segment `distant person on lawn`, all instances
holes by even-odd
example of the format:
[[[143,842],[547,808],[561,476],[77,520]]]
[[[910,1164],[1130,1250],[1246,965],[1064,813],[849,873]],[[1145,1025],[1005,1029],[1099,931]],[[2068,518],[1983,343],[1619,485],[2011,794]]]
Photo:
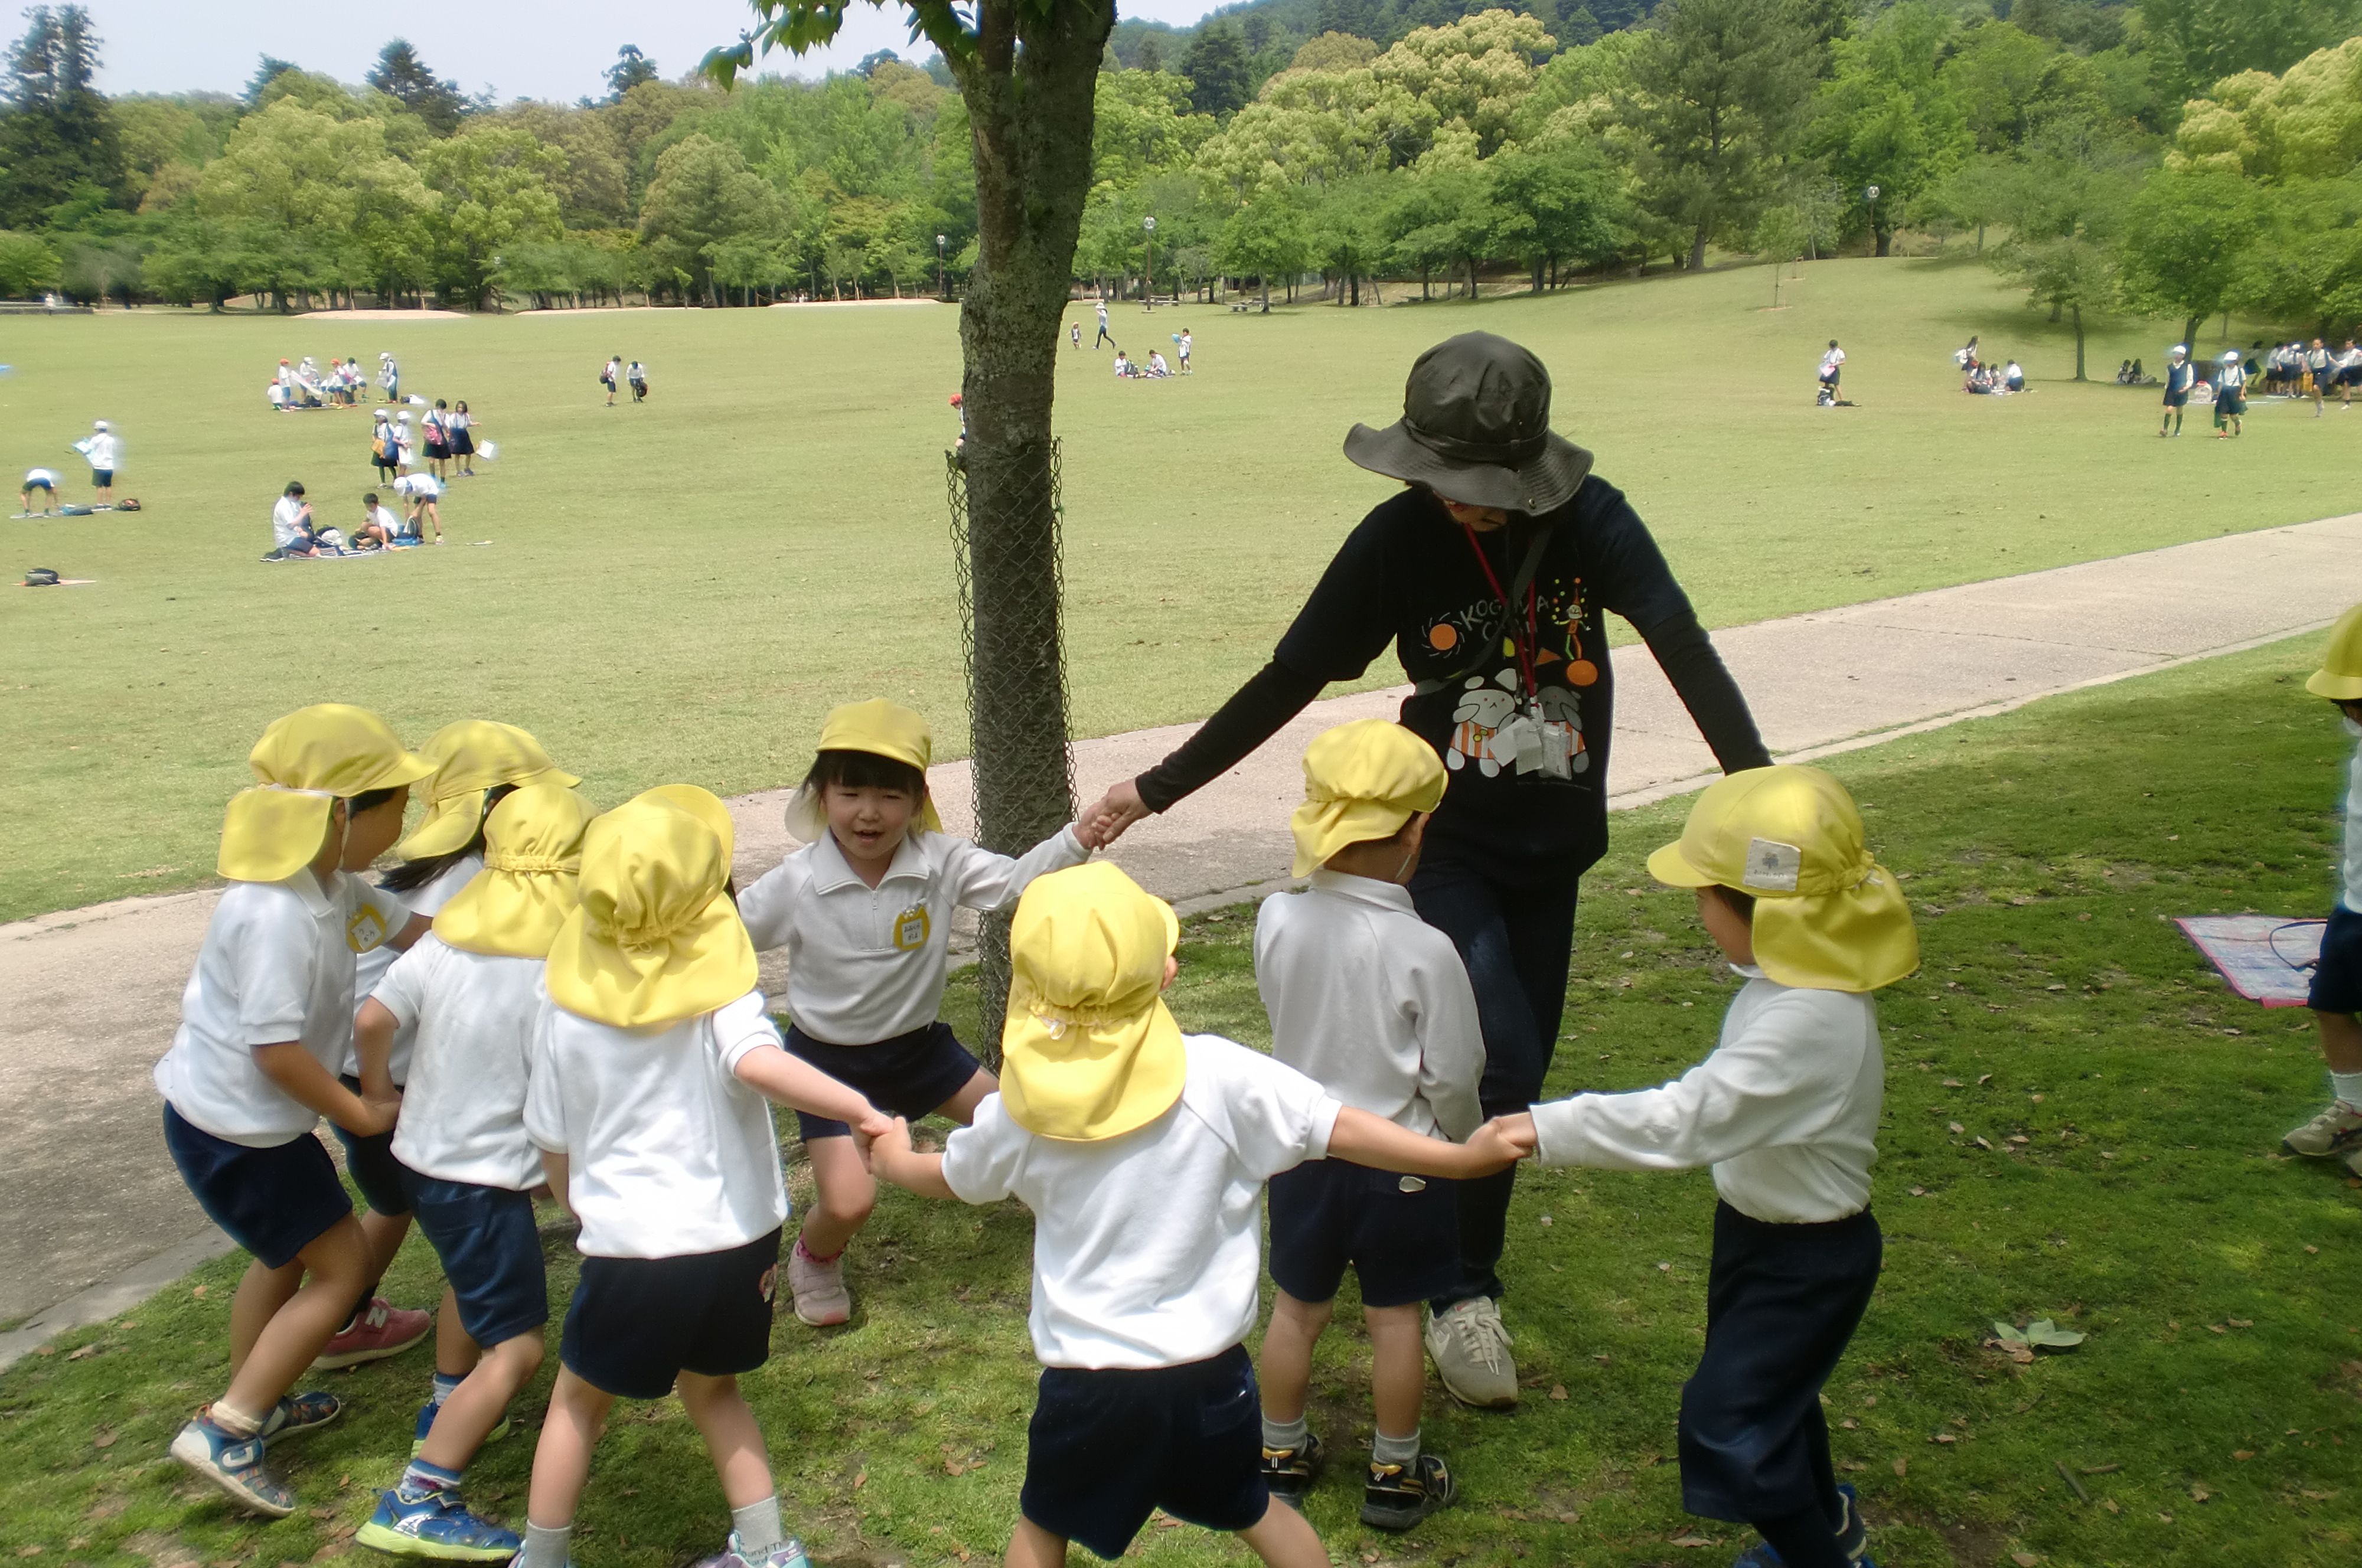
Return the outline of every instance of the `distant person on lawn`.
[[[1551,377],[1533,353],[1497,336],[1474,331],[1429,349],[1410,370],[1402,421],[1383,430],[1356,425],[1344,442],[1348,459],[1406,485],[1353,527],[1267,665],[1175,752],[1083,812],[1105,845],[1149,812],[1165,810],[1230,769],[1296,716],[1330,682],[1357,679],[1389,645],[1415,686],[1400,718],[1440,755],[1453,777],[1425,833],[1421,862],[1407,886],[1418,914],[1454,940],[1475,990],[1487,1061],[1479,1096],[1488,1115],[1521,1110],[1537,1097],[1561,1032],[1580,878],[1605,852],[1612,679],[1604,614],[1613,610],[1638,629],[1727,772],[1770,762],[1747,706],[1649,531],[1621,493],[1592,472],[1593,456],[1551,430]],[[1498,1304],[1512,1174],[1506,1172],[1459,1186],[1460,1279],[1433,1297],[1426,1343],[1448,1390],[1465,1404],[1514,1406],[1519,1386]]]
[[[2195,377],[2194,367],[2189,362],[2187,347],[2176,344],[2169,351],[2167,374],[2164,380],[2162,401],[2165,411],[2158,433],[2159,436],[2178,436]]]
[[[94,421],[93,435],[77,444],[90,467],[94,492],[94,504],[100,507],[112,507],[112,483],[119,458],[120,444],[108,421],[103,420]]]
[[[619,355],[613,355],[603,367],[600,376],[600,382],[604,389],[606,395],[605,406],[614,407],[618,385],[624,369],[624,362]]]
[[[439,498],[443,492],[443,482],[425,473],[410,473],[396,480],[393,489],[409,502],[410,509],[406,517],[406,529],[410,536],[423,543],[426,541],[425,525],[431,524],[433,530],[432,543],[439,546],[444,540],[439,515]]]
[[[273,508],[272,525],[274,543],[271,558],[313,557],[319,555],[321,546],[304,484],[292,480]]]
[[[50,516],[57,507],[61,476],[52,469],[37,467],[28,470],[20,486],[20,512],[28,515],[32,514],[31,500],[36,490],[41,492],[44,503],[39,515]]]

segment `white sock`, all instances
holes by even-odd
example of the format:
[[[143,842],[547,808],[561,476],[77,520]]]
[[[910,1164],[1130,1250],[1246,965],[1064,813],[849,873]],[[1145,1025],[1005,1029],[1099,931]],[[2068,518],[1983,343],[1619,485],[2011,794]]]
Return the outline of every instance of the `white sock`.
[[[2334,1096],[2348,1105],[2362,1110],[2362,1072],[2342,1073],[2332,1071],[2330,1077]]]
[[[524,1547],[516,1561],[520,1568],[568,1568],[568,1551],[572,1523],[551,1528],[533,1523],[528,1519]]]
[[[1374,1433],[1373,1463],[1379,1465],[1398,1465],[1407,1469],[1416,1462],[1420,1452],[1420,1434],[1417,1428],[1405,1437],[1391,1437],[1380,1432]]]
[[[751,1558],[767,1552],[784,1542],[785,1537],[778,1496],[774,1494],[760,1500],[732,1510],[733,1531],[742,1554]]]

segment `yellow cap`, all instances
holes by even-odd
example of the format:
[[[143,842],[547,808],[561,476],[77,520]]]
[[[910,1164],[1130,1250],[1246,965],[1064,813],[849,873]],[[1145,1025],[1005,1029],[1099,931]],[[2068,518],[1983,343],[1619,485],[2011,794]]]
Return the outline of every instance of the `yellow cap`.
[[[652,788],[635,799],[662,801],[690,812],[712,831],[721,846],[725,882],[734,864],[734,823],[725,803],[711,791],[691,784],[670,784]]]
[[[1433,747],[1397,723],[1374,719],[1351,722],[1328,730],[1312,741],[1303,759],[1307,800],[1292,815],[1291,827],[1297,845],[1292,874],[1302,878],[1352,844],[1392,836],[1416,813],[1434,812],[1445,793],[1448,774]]]
[[[1177,1026],[1161,999],[1166,961],[1177,944],[1178,924],[1168,904],[1147,894],[1114,864],[1098,861],[1035,878],[1020,900],[1010,931],[1010,986],[999,1089],[1010,1117],[1027,1131],[1060,1141],[1090,1142],[1121,1136],[1160,1117],[1178,1100],[1187,1074],[1186,1052]]]
[[[228,803],[217,860],[218,874],[234,880],[265,882],[281,881],[310,862],[324,847],[334,801],[414,783],[436,773],[436,763],[406,750],[387,723],[374,712],[358,707],[330,703],[303,708],[270,723],[250,754],[249,766],[259,784],[240,792]]]
[[[923,776],[931,764],[932,740],[926,722],[918,713],[881,698],[837,706],[825,716],[816,751],[858,751],[887,757],[917,768]],[[818,790],[809,781],[794,793],[786,809],[787,830],[802,844],[816,843],[828,829],[825,809]],[[922,801],[914,821],[918,829],[941,833],[942,823],[930,795]]]
[[[1649,871],[1658,881],[1679,887],[1725,886],[1755,897],[1752,938],[1757,963],[1772,980],[1791,987],[1865,993],[1902,978],[1919,966],[1918,945],[1907,904],[1894,878],[1867,851],[1860,813],[1841,784],[1816,767],[1789,765],[1752,769],[1728,776],[1699,795],[1678,842],[1660,848],[1648,859]]]
[[[579,878],[585,830],[594,815],[588,803],[565,784],[550,781],[522,786],[498,802],[485,821],[485,866],[435,915],[433,931],[448,945],[488,955],[545,959],[560,927],[579,902]]]
[[[727,872],[716,836],[696,816],[667,801],[642,798],[593,820],[585,833],[579,886],[580,902],[561,926],[549,949],[545,978],[553,1001],[572,1013],[614,1026],[636,1030],[670,1024],[716,1010],[756,988],[756,958],[734,906],[723,890]]]
[[[483,799],[492,787],[551,781],[573,788],[581,779],[557,768],[534,735],[517,726],[484,720],[461,720],[441,727],[422,745],[420,753],[437,765],[429,811],[419,825],[396,846],[395,854],[404,860],[420,860],[466,848],[483,822]]]
[[[2345,611],[2331,627],[2321,667],[2307,679],[2306,690],[2312,694],[2336,701],[2362,701],[2362,604]]]

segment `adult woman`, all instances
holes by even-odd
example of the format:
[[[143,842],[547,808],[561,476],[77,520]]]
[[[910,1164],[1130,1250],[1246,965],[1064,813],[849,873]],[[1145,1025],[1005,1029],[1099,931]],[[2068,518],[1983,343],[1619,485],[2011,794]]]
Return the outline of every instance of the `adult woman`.
[[[1531,353],[1493,334],[1468,333],[1427,351],[1410,371],[1403,420],[1383,431],[1357,425],[1344,443],[1348,458],[1409,487],[1369,513],[1349,536],[1266,666],[1185,745],[1153,770],[1111,790],[1088,813],[1109,840],[1148,812],[1164,810],[1232,766],[1304,708],[1328,682],[1356,679],[1391,641],[1415,685],[1400,717],[1441,754],[1452,776],[1410,889],[1420,916],[1453,938],[1476,991],[1487,1059],[1480,1097],[1488,1115],[1525,1109],[1539,1094],[1560,1031],[1580,875],[1604,853],[1612,683],[1601,613],[1613,609],[1639,628],[1727,771],[1769,763],[1745,703],[1641,522],[1616,489],[1591,475],[1592,456],[1549,431],[1550,376]],[[1518,1388],[1496,1302],[1511,1172],[1460,1186],[1462,1285],[1436,1300],[1426,1340],[1448,1390],[1470,1405],[1512,1406]]]

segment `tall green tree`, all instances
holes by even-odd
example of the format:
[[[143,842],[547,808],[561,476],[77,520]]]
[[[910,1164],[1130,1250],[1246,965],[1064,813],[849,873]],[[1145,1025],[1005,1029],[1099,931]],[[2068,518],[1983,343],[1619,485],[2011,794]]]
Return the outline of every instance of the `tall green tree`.
[[[2126,205],[2123,233],[2122,282],[2128,305],[2147,314],[2173,314],[2183,317],[2182,341],[2194,345],[2198,327],[2230,301],[2235,281],[2241,275],[2244,253],[2255,241],[2259,214],[2255,189],[2235,173],[2218,170],[2158,170]]]
[[[774,188],[748,170],[736,147],[694,133],[667,149],[660,157],[642,212],[639,233],[652,253],[673,270],[685,294],[718,304],[713,267],[722,248],[734,242],[771,237],[778,227]]]
[[[467,111],[467,104],[455,83],[436,77],[406,39],[396,38],[385,46],[364,78],[366,84],[393,98],[425,123],[437,138],[453,134]]]
[[[1669,226],[1689,237],[1689,264],[1701,268],[1710,240],[1746,230],[1777,182],[1783,160],[1795,141],[1812,87],[1812,51],[1789,13],[1762,0],[1666,0],[1656,11],[1656,26],[1628,61],[1630,89],[1618,100],[1619,114],[1639,140],[1640,202]]]
[[[0,226],[39,227],[51,208],[68,201],[78,186],[94,186],[118,198],[125,183],[125,165],[114,117],[93,83],[100,61],[99,42],[83,6],[35,6],[25,13],[28,29],[9,50],[0,108]]]
[[[1855,219],[1871,229],[1875,255],[1887,256],[1898,217],[1909,210],[1973,149],[1973,140],[1954,96],[1940,82],[1938,67],[1958,27],[1950,16],[1923,0],[1904,0],[1886,10],[1858,36],[1836,46],[1836,73],[1816,101],[1805,146],[1848,193]]]
[[[501,252],[511,244],[557,241],[563,231],[557,191],[566,173],[567,155],[520,128],[478,124],[423,149],[417,168],[436,202],[430,258],[436,283],[446,295],[481,309],[493,283]]]
[[[1267,188],[1256,193],[1233,215],[1221,230],[1215,250],[1216,261],[1228,275],[1258,279],[1264,313],[1270,310],[1270,286],[1275,275],[1287,281],[1308,267],[1312,255],[1312,237],[1302,212],[1299,193],[1285,188]]]
[[[1592,143],[1573,141],[1532,149],[1512,148],[1484,164],[1493,205],[1524,220],[1502,236],[1529,267],[1533,293],[1541,293],[1547,274],[1553,277],[1562,263],[1594,264],[1612,259],[1628,240],[1623,176]]]
[[[1185,53],[1180,72],[1190,81],[1191,102],[1198,112],[1218,116],[1232,113],[1246,105],[1252,94],[1247,50],[1236,28],[1218,21],[1204,28]]]
[[[2138,0],[2144,41],[2173,98],[2191,96],[2221,79],[2247,70],[2279,73],[2312,51],[2362,30],[2362,0]]]
[[[608,88],[607,103],[618,103],[634,86],[658,79],[658,69],[637,46],[626,43],[619,48],[617,61],[602,73]]]

